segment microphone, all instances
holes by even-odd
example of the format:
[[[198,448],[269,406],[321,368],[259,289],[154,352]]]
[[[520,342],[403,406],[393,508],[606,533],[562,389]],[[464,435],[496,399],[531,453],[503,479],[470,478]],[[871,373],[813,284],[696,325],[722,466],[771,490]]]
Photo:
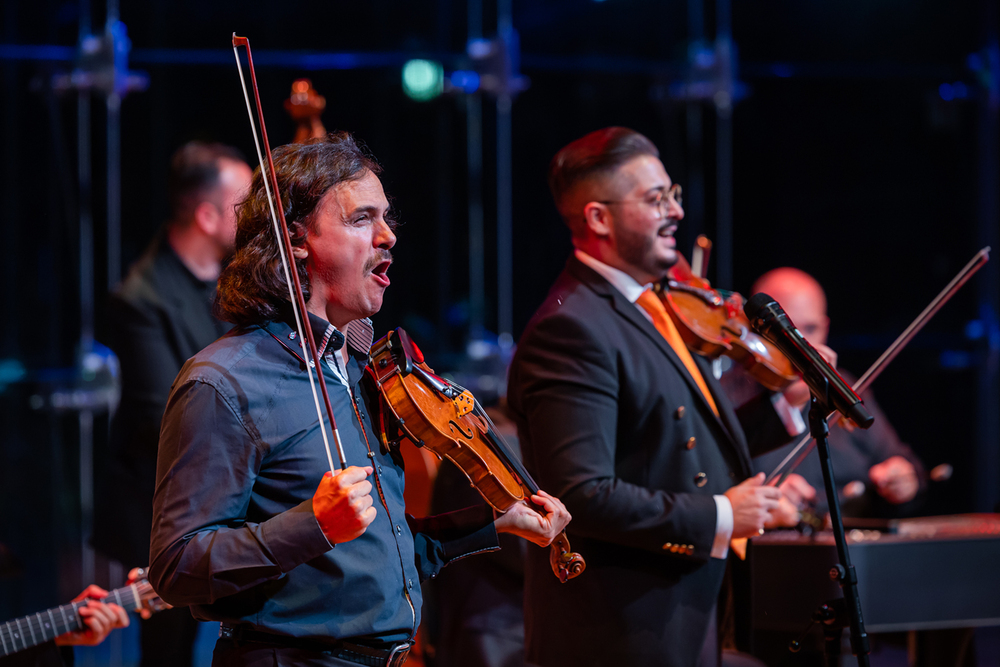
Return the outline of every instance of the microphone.
[[[838,411],[858,426],[867,429],[873,424],[875,418],[865,409],[861,399],[832,367],[823,358],[796,328],[782,308],[773,298],[762,292],[751,297],[743,307],[754,331],[778,347],[802,375],[813,395],[826,404],[827,408]]]

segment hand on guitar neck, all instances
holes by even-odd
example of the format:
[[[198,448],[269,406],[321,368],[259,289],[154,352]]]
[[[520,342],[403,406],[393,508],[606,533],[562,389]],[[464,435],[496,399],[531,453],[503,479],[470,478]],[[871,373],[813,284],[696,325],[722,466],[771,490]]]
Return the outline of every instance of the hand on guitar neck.
[[[169,607],[158,596],[145,578],[145,569],[138,568],[131,570],[126,587],[109,592],[93,584],[89,586],[69,604],[30,615],[0,624],[0,657],[7,656],[52,640],[58,645],[70,646],[74,645],[93,646],[101,643],[112,630],[125,627],[130,623],[126,611],[137,611],[146,619],[152,613]]]
[[[64,646],[72,645],[89,646],[95,646],[101,643],[114,629],[127,627],[130,623],[127,613],[119,604],[101,602],[108,596],[108,592],[96,585],[91,584],[83,592],[73,599],[73,603],[85,601],[85,605],[76,608],[84,627],[82,629],[70,631],[56,637],[54,641],[57,645]]]

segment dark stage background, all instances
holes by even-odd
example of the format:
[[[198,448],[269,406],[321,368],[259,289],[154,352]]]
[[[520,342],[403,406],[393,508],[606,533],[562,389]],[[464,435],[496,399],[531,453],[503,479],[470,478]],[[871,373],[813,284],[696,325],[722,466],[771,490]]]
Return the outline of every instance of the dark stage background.
[[[615,0],[479,2],[212,2],[185,0],[121,1],[118,11],[132,41],[129,68],[148,75],[148,88],[124,96],[120,110],[121,242],[109,234],[107,96],[54,91],[53,78],[73,69],[80,32],[103,34],[107,11],[104,3],[17,0],[3,3],[0,54],[3,220],[0,245],[6,323],[0,332],[0,539],[16,556],[19,572],[0,580],[0,619],[62,603],[81,588],[91,564],[83,550],[88,474],[80,474],[80,438],[92,430],[96,484],[100,484],[107,411],[60,408],[54,402],[102,401],[102,371],[86,369],[89,287],[93,290],[93,333],[100,342],[105,295],[165,219],[167,158],[181,143],[198,137],[233,144],[250,156],[254,150],[229,42],[232,31],[251,38],[272,143],[289,142],[294,128],[281,107],[293,78],[308,76],[328,103],[323,120],[328,129],[349,129],[366,142],[385,168],[383,180],[402,221],[389,290],[375,330],[405,325],[439,368],[483,374],[491,361],[469,362],[465,345],[480,336],[497,350],[498,330],[518,336],[571,249],[546,189],[546,166],[556,149],[587,132],[610,124],[634,127],[658,144],[671,177],[685,186],[686,217],[678,236],[685,252],[701,232],[719,243],[708,275],[717,285],[746,293],[754,277],[777,265],[795,265],[815,275],[828,289],[833,345],[845,367],[860,375],[981,246],[998,244],[998,118],[1000,62],[996,0],[883,0],[726,2]],[[998,272],[995,259],[931,322],[873,386],[902,438],[931,466],[951,462],[955,476],[931,488],[926,513],[990,511],[1000,499]],[[476,67],[464,52],[479,10],[482,35],[490,39],[507,9],[520,39],[520,72],[531,84],[512,101],[510,143],[496,141],[504,121],[491,94],[450,93],[419,103],[402,92],[401,65],[414,56],[441,61],[445,72]],[[512,261],[497,260],[498,199],[511,207]],[[470,251],[469,221],[479,188],[482,194],[484,251]],[[469,136],[482,140],[482,178],[469,178]],[[509,198],[496,192],[507,146],[512,164]],[[81,213],[92,210],[93,245],[81,231]],[[79,162],[91,167],[93,184],[79,183]],[[467,131],[478,104],[482,132]],[[498,322],[506,282],[512,299]],[[478,266],[486,279],[476,288]]]

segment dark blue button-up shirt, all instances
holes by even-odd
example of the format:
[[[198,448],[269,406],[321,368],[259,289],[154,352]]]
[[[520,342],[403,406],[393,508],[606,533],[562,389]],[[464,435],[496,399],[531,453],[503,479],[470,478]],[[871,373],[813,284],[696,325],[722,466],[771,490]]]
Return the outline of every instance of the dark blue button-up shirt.
[[[437,573],[448,561],[473,552],[498,548],[491,513],[480,508],[417,521],[404,515],[403,470],[372,430],[366,384],[361,382],[368,351],[350,349],[346,387],[325,362],[321,365],[349,466],[372,465],[376,518],[360,538],[331,547],[312,512],[312,496],[329,465],[302,357],[300,338],[286,323],[274,322],[224,336],[187,362],[174,383],[161,428],[151,544],[150,579],[158,593],[172,605],[191,605],[195,618],[249,625],[261,630],[290,636],[319,639],[365,638],[392,642],[411,638],[418,627],[421,602],[419,581]],[[330,324],[310,315],[316,341],[342,342],[341,336],[330,337]]]

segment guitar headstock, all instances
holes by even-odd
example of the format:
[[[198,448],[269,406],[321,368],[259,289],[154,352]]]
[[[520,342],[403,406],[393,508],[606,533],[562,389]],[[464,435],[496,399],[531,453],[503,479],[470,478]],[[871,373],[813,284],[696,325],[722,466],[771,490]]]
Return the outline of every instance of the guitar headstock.
[[[146,568],[135,568],[130,571],[127,583],[134,595],[135,603],[133,610],[137,612],[144,618],[148,618],[151,614],[173,607],[161,599],[146,578],[147,572]]]

